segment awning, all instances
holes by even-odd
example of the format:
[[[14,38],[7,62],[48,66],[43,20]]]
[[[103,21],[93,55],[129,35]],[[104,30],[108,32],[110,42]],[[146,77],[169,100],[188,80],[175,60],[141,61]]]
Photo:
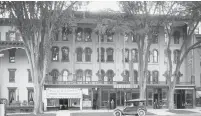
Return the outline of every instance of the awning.
[[[196,91],[196,98],[200,98],[201,96],[201,91]]]

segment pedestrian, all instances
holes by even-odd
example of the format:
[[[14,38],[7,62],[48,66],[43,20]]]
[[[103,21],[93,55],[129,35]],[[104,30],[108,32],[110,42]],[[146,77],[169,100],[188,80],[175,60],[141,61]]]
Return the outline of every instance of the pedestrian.
[[[114,109],[114,100],[112,98],[111,103],[111,109]]]

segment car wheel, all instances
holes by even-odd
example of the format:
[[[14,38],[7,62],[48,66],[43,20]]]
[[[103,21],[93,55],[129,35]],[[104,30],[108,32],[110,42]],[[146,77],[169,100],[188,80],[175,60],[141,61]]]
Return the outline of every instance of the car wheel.
[[[145,116],[146,114],[144,110],[143,109],[139,109],[137,113],[138,113],[138,116]]]
[[[122,112],[118,110],[117,110],[116,111],[115,110],[113,114],[115,115],[113,116],[122,116]]]

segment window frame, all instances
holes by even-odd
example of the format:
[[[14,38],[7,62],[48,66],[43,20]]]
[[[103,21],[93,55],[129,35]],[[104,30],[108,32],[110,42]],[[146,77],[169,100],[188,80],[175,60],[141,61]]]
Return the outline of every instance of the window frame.
[[[83,62],[83,48],[79,47],[76,48],[76,62]],[[78,58],[80,58],[79,60]],[[81,50],[79,51],[79,50]],[[79,56],[80,56],[80,57]]]
[[[9,69],[11,68],[8,69],[9,73],[9,83],[15,83],[15,82],[16,78],[15,80],[16,76],[15,73],[17,69]],[[13,77],[14,75],[13,80],[13,82],[11,79],[11,72],[13,72]]]
[[[114,49],[112,48],[107,48],[106,51],[107,56],[107,60],[105,61],[110,62],[114,62]],[[112,55],[109,54],[110,50],[112,53],[111,52]]]
[[[92,53],[92,49],[88,47],[86,47],[84,51],[85,51],[85,62],[91,62],[92,61],[91,57]]]
[[[9,52],[9,63],[15,63],[16,61],[16,48],[13,48],[8,50]],[[13,61],[12,62],[12,60],[13,60]]]
[[[31,102],[30,98],[30,94],[32,91],[32,102],[34,102],[34,88],[32,87],[27,87],[27,102],[30,103]]]
[[[69,57],[70,51],[69,47],[65,46],[64,45],[61,49],[62,55],[62,61],[65,62],[70,62]],[[66,54],[64,51],[64,49],[67,49],[68,52],[66,53],[68,53],[66,57],[66,59],[64,59],[64,54]]]
[[[17,101],[16,97],[16,93],[17,87],[8,87],[8,99],[9,105],[12,104],[13,101]],[[12,95],[13,97],[12,103],[11,101],[11,97],[10,94],[12,90],[14,93],[14,95]]]
[[[57,46],[53,46],[51,50],[52,52],[52,61],[54,62],[58,62],[59,60],[59,47]],[[55,61],[53,55],[54,57],[54,55],[54,51],[57,57],[57,59]],[[53,52],[54,48],[56,48],[55,52],[54,50]]]
[[[157,49],[154,49],[153,52],[153,63],[158,63],[159,62],[159,58],[157,57],[159,57],[159,53]],[[154,53],[155,51],[156,53],[157,54]],[[156,57],[156,62],[155,60]],[[156,55],[156,56],[155,57],[155,55]]]
[[[28,83],[32,83],[33,81],[31,73],[31,70],[29,69],[27,69],[28,75]]]

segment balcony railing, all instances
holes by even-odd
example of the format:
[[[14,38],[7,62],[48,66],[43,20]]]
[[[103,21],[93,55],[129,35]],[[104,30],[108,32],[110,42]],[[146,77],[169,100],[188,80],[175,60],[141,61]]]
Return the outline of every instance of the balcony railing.
[[[92,85],[101,84],[105,85],[112,84],[110,85],[115,84],[131,84],[131,82],[119,81],[109,81],[111,82],[107,81],[45,81],[45,84],[50,85],[48,84],[63,85],[71,85],[75,84],[88,85]],[[153,81],[147,81],[147,85],[167,85],[167,82],[165,81],[157,81],[159,82]],[[176,85],[193,85],[196,83],[194,82],[177,82]],[[134,81],[133,84],[139,84],[139,82]]]

